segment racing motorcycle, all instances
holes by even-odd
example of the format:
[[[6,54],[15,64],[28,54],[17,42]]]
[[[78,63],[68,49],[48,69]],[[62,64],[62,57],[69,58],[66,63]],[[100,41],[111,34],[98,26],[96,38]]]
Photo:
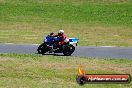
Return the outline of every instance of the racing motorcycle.
[[[58,46],[58,45],[60,38],[58,37],[54,37],[49,35],[47,36],[46,37],[43,42],[43,43],[39,45],[38,50],[37,48],[38,53],[43,55],[48,52],[49,53],[62,53],[66,56],[70,56],[75,50],[76,45],[77,47],[78,41],[80,39],[76,38],[69,38],[64,40],[65,43],[62,45],[60,46],[62,47]]]

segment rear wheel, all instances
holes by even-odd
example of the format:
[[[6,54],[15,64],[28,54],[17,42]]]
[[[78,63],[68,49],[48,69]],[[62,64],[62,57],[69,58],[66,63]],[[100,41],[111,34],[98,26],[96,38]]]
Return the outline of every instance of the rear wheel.
[[[65,45],[63,49],[63,53],[65,56],[69,56],[75,51],[75,47],[72,45]]]
[[[45,54],[47,52],[46,49],[46,44],[44,43],[42,43],[38,48],[37,50],[39,54]]]

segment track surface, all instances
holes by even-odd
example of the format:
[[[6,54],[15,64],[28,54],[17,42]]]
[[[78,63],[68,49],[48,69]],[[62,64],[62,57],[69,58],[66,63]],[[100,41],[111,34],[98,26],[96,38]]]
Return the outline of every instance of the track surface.
[[[90,57],[105,58],[114,58],[118,59],[119,58],[123,58],[132,59],[132,47],[102,47],[86,46],[77,46],[75,52],[71,55],[73,56],[86,57]],[[26,54],[35,54],[37,53],[36,49],[37,50],[38,45],[21,44],[0,44],[0,53],[11,53]],[[59,55],[61,55],[60,53]]]

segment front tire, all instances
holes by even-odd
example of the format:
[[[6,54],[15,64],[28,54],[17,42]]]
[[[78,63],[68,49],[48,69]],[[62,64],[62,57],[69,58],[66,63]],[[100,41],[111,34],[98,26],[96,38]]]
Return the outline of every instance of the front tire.
[[[38,48],[37,50],[39,54],[45,54],[47,52],[46,49],[46,44],[44,43],[42,43]]]
[[[75,47],[72,45],[65,45],[63,50],[63,54],[66,56],[71,56],[71,54],[75,51]]]

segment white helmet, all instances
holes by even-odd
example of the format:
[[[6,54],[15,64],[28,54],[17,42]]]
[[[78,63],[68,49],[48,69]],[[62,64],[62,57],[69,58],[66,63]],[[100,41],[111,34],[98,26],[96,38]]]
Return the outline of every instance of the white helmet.
[[[59,30],[58,34],[61,36],[62,34],[63,36],[64,31],[65,30]]]
[[[59,33],[64,33],[64,30],[59,30]]]

